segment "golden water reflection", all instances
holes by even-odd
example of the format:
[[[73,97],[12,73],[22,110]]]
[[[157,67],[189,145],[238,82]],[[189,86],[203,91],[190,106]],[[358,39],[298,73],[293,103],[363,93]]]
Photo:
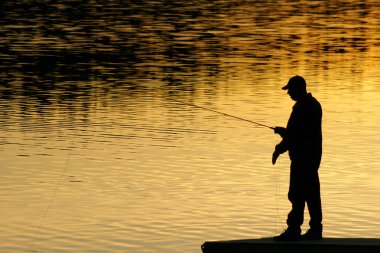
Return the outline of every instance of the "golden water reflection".
[[[303,75],[309,83],[309,90],[323,105],[324,153],[320,172],[326,237],[379,237],[379,148],[378,125],[380,110],[378,5],[376,1],[345,2],[302,1],[297,4],[285,1],[276,4],[251,1],[200,1],[196,3],[158,1],[120,6],[111,0],[108,4],[99,4],[95,1],[73,7],[69,1],[58,4],[47,1],[39,7],[27,2],[5,4],[5,24],[0,28],[5,37],[0,46],[2,63],[0,101],[1,126],[0,149],[1,172],[0,183],[0,251],[9,252],[200,252],[199,246],[206,240],[268,237],[282,231],[289,208],[287,196],[289,160],[283,155],[275,166],[271,166],[271,153],[279,138],[270,130],[177,103],[166,98],[173,98],[203,106],[272,126],[285,125],[293,103],[281,88],[293,74]]]

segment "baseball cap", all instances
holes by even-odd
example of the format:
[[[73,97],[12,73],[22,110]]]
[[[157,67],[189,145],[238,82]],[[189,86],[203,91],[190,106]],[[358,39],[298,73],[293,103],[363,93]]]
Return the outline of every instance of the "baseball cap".
[[[306,88],[306,82],[304,78],[298,75],[291,77],[288,82],[286,86],[282,87],[283,90],[289,90],[289,89],[297,87],[301,88]]]

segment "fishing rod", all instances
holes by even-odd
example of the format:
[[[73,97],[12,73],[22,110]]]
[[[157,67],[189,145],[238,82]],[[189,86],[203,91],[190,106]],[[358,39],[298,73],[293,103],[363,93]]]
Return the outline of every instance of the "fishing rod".
[[[233,118],[244,121],[260,126],[272,129],[273,130],[276,128],[272,127],[271,127],[267,125],[263,124],[250,120],[239,117],[222,112],[212,109],[211,109],[197,105],[194,104],[181,101],[171,98],[166,98],[173,101],[174,101],[178,103],[195,107],[201,109],[209,111],[216,113]]]

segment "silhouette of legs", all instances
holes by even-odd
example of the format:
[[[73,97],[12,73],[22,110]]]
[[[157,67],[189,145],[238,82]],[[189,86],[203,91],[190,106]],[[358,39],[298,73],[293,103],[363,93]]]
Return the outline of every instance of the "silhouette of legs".
[[[320,188],[319,178],[317,172],[316,174],[315,172],[310,181],[311,187],[310,192],[306,199],[310,216],[310,220],[309,224],[311,229],[313,230],[322,232],[322,209],[321,205]]]
[[[311,229],[320,233],[322,233],[322,213],[320,191],[320,185],[318,171],[319,164],[309,164],[309,166],[305,166],[305,163],[298,163],[292,161],[291,168],[289,189],[288,198],[292,205],[292,210],[289,212],[287,222],[289,228],[293,228],[295,229],[300,228],[304,220],[304,213],[305,203],[307,203],[310,216],[310,220],[309,224]]]
[[[281,241],[293,241],[302,239],[309,240],[318,240],[322,239],[322,215],[320,191],[320,185],[318,173],[319,161],[315,162],[307,162],[300,160],[302,161],[292,161],[291,166],[288,198],[292,205],[292,208],[288,215],[287,222],[288,228],[283,233],[278,236],[274,237],[274,240]],[[307,204],[311,221],[309,222],[310,228],[307,233],[301,236],[301,229],[304,219],[304,214],[305,204]]]

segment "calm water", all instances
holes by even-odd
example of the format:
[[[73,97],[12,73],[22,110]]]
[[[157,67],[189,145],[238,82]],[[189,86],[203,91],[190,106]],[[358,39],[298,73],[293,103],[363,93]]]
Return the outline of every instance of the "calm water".
[[[153,1],[121,4],[117,1],[47,1],[3,1],[1,5],[0,48],[1,69],[0,104],[0,252],[127,252],[136,253],[199,252],[203,241],[267,237],[282,232],[289,207],[287,199],[289,160],[286,154],[281,156],[275,166],[271,166],[271,154],[279,139],[271,130],[175,102],[171,98],[207,107],[272,126],[285,126],[293,103],[281,88],[292,75],[299,74],[307,79],[309,90],[323,105],[324,154],[320,172],[326,237],[380,237],[380,162],[379,137],[380,107],[380,27],[379,23],[380,5],[377,1],[244,1]]]

